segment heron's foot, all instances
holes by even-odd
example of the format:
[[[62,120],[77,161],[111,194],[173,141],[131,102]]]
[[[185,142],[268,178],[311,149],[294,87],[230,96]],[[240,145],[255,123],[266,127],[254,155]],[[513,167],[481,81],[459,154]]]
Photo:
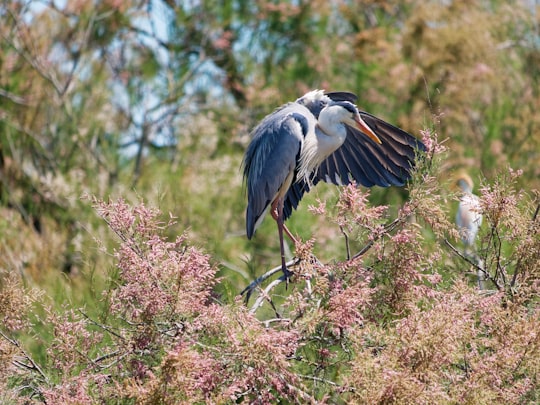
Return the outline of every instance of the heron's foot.
[[[286,267],[288,266],[282,266],[282,269],[283,275],[279,278],[286,283],[286,290],[288,287],[289,281],[291,280],[294,275],[295,274]]]
[[[291,279],[294,273],[288,269],[287,265],[294,266],[292,267],[299,265],[299,260],[300,259],[296,258],[286,263],[285,267],[285,271],[283,265],[276,266],[250,283],[240,294],[245,296],[245,303],[247,304],[252,294],[255,289],[260,288],[261,284],[272,276],[281,271],[283,272],[283,275],[276,280],[270,284],[271,288],[266,287],[265,292],[262,296],[267,293],[278,284],[284,282],[288,283],[289,279]],[[274,284],[277,280],[278,283]]]

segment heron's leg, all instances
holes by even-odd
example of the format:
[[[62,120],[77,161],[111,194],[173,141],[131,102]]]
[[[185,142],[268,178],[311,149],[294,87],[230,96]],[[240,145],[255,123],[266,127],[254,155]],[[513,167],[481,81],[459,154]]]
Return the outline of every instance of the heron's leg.
[[[288,229],[282,220],[283,224],[283,230],[287,235],[292,242],[296,247],[296,245],[298,241],[297,240]],[[275,221],[276,221],[277,223],[279,214],[277,208],[277,200],[272,206],[271,210],[271,214]]]
[[[284,229],[283,212],[283,200],[279,197],[272,205],[272,211],[276,211],[277,216],[276,220],[278,228],[282,266],[282,270],[285,278],[287,282],[292,274],[287,268],[286,264],[284,248],[284,244],[283,233]]]

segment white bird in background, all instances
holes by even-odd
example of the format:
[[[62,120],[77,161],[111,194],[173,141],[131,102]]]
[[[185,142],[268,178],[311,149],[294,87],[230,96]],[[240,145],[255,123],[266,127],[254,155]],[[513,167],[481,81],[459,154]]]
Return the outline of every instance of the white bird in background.
[[[457,186],[461,189],[462,194],[459,200],[459,204],[456,216],[456,221],[460,234],[462,240],[467,250],[473,248],[479,229],[482,223],[482,218],[480,201],[478,197],[472,193],[473,187],[473,180],[466,174],[461,174],[457,180]]]
[[[462,193],[456,215],[456,222],[462,241],[465,246],[465,252],[472,256],[477,263],[478,267],[483,268],[482,263],[480,258],[474,254],[474,246],[478,232],[482,223],[482,218],[480,199],[472,192],[474,184],[469,175],[463,173],[458,177],[456,182]],[[486,273],[482,270],[478,268],[477,273],[479,289],[483,290],[486,289],[485,280],[486,282]]]
[[[315,90],[292,102],[284,105],[265,117],[252,133],[252,140],[244,156],[243,165],[248,197],[246,224],[247,238],[251,238],[269,210],[277,223],[279,233],[282,269],[286,280],[290,275],[285,263],[283,231],[294,241],[294,238],[284,225],[284,221],[292,214],[304,194],[320,181],[343,185],[353,182],[369,187],[376,185],[387,187],[393,185],[401,186],[411,177],[416,151],[425,149],[424,144],[408,133],[369,114],[358,110],[354,103],[357,97],[352,93]]]

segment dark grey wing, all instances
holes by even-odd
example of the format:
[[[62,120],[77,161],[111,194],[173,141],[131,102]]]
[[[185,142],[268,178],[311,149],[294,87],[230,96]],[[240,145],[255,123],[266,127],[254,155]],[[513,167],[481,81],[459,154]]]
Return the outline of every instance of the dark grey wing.
[[[298,182],[294,181],[287,193],[285,197],[283,210],[284,220],[288,219],[291,216],[293,209],[297,209],[298,205],[304,194],[310,191],[310,187],[307,182],[303,181]],[[320,181],[318,178],[314,178],[312,182],[312,186],[314,186]]]
[[[351,180],[368,187],[375,185],[386,187],[391,185],[402,186],[409,177],[417,150],[425,150],[424,145],[414,137],[406,132],[366,112],[359,111],[361,117],[383,142],[380,146],[354,128],[348,127],[348,132],[346,140],[342,146],[322,164],[318,171],[319,178],[335,184],[349,184]],[[357,98],[355,94],[347,92],[330,92],[325,94],[333,101],[345,101],[356,102]]]
[[[276,196],[286,180],[295,170],[303,139],[309,128],[310,123],[306,117],[310,113],[304,107],[291,103],[276,111],[265,118],[253,131],[253,137],[244,157],[243,165],[247,188],[248,198],[248,205],[246,215],[246,229],[248,238],[252,237],[259,222]]]
[[[382,144],[377,144],[355,128],[347,127],[347,137],[343,145],[325,160],[317,170],[316,177],[324,181],[340,185],[349,184],[354,181],[367,187],[376,185],[384,187],[393,186],[402,186],[410,177],[416,155],[419,151],[426,151],[423,143],[408,133],[368,113],[360,111],[360,116],[381,140]]]
[[[373,115],[366,112],[360,111],[360,116],[377,135],[382,140],[382,145],[378,145],[384,152],[390,166],[394,168],[396,172],[404,169],[405,181],[410,179],[411,171],[414,167],[414,162],[417,155],[421,152],[426,152],[426,147],[420,140],[403,130]]]
[[[394,172],[398,172],[403,168],[408,168],[405,175],[409,176],[411,165],[414,160],[416,150],[425,151],[425,147],[422,142],[406,132],[366,112],[359,111],[362,118],[374,132],[378,135],[381,140],[384,139],[383,144],[389,144],[389,148],[382,148],[387,150],[390,149],[390,153],[385,153]],[[324,94],[334,101],[348,101],[354,103],[357,101],[357,97],[354,93],[346,92],[329,92]],[[370,146],[377,145],[370,141]],[[353,129],[354,132],[359,132]]]
[[[354,93],[346,92],[328,92],[324,94],[329,97],[331,100],[336,102],[339,101],[348,101],[354,104],[355,104],[358,98]]]

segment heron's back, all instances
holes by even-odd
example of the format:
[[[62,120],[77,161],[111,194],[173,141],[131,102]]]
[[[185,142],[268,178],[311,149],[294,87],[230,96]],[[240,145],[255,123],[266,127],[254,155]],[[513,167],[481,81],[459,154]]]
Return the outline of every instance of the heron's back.
[[[305,135],[316,127],[316,119],[305,107],[296,103],[288,103],[264,118],[258,126],[252,131],[252,140],[246,151],[243,164],[248,196],[248,204],[246,216],[246,229],[248,238],[251,238],[272,202],[281,194],[285,194],[294,179],[298,158]]]

